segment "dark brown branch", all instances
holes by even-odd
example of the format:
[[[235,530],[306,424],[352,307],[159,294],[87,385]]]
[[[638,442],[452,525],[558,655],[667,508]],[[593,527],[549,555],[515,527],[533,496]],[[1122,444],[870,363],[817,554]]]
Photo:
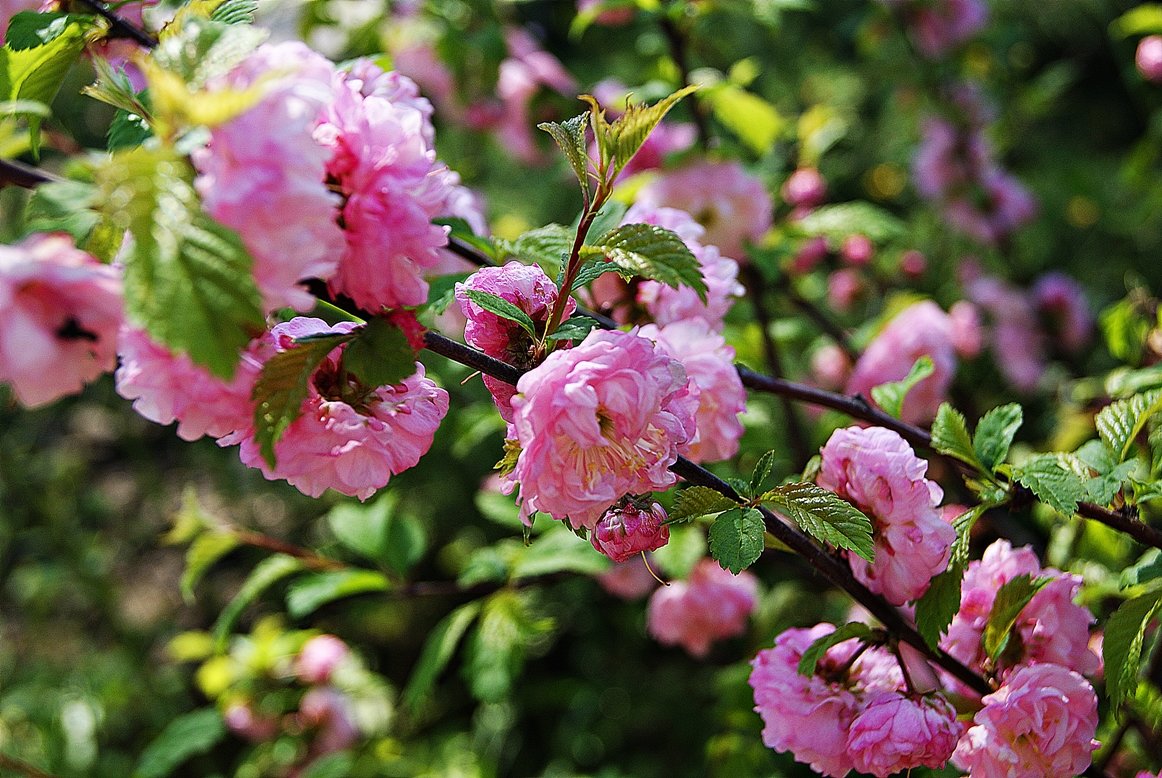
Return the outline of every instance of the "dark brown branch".
[[[90,9],[110,23],[111,37],[118,37],[130,39],[148,49],[158,46],[158,41],[151,35],[107,8],[105,4],[97,0],[76,0],[77,3]]]
[[[27,189],[31,189],[41,184],[59,180],[59,178],[39,169],[14,160],[0,159],[0,186],[11,185]]]

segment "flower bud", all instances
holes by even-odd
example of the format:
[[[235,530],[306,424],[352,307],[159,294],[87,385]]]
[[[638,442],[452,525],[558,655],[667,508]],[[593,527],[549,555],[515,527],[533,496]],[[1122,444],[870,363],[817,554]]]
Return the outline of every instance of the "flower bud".
[[[874,247],[871,241],[867,236],[860,234],[854,234],[847,237],[842,244],[841,251],[842,256],[847,263],[858,266],[867,264],[872,258],[874,251]]]
[[[812,208],[819,205],[824,201],[827,191],[826,181],[816,168],[799,168],[785,181],[781,189],[781,195],[788,204],[796,208]]]
[[[660,505],[654,502],[646,511],[630,502],[623,506],[615,506],[608,510],[596,524],[590,536],[591,543],[595,549],[616,562],[623,562],[640,552],[655,550],[665,545],[669,539],[669,530],[665,523],[667,515]]]
[[[1136,65],[1143,78],[1153,83],[1162,83],[1162,35],[1150,35],[1141,40],[1137,49],[1135,59]]]
[[[295,674],[304,682],[310,684],[320,684],[328,682],[333,672],[348,657],[349,649],[341,639],[329,634],[323,634],[312,638],[305,643],[295,662]]]

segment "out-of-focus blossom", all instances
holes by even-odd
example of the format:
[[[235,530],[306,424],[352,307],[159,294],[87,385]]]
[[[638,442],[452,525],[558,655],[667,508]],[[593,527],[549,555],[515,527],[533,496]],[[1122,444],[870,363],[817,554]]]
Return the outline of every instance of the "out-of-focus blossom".
[[[827,191],[826,181],[817,169],[809,167],[799,168],[790,175],[781,188],[780,193],[785,202],[793,208],[813,208],[823,203],[826,197]]]
[[[311,751],[314,756],[319,756],[348,748],[358,741],[359,733],[351,700],[337,689],[329,686],[316,686],[307,691],[300,703],[298,717],[301,727],[317,730],[311,745]]]
[[[954,754],[953,762],[976,778],[1056,777],[1081,775],[1091,763],[1092,753],[1100,745],[1093,739],[1097,724],[1097,698],[1091,685],[1075,672],[1054,664],[1037,664],[1021,668],[1011,675],[997,691],[983,697],[984,708],[974,716],[974,725],[965,733]]]
[[[306,684],[326,684],[340,664],[348,658],[350,651],[346,644],[336,636],[325,634],[310,638],[303,646],[295,660],[295,673]]]
[[[683,363],[698,400],[698,407],[695,417],[696,431],[694,436],[679,452],[696,463],[727,460],[737,452],[743,429],[738,416],[746,410],[746,393],[733,363],[735,351],[702,320],[692,319],[684,322],[675,322],[660,328],[649,324],[638,331],[641,336],[653,340],[663,352]]]
[[[934,372],[913,387],[904,400],[901,418],[910,423],[925,423],[932,420],[941,402],[945,400],[957,366],[956,353],[953,341],[952,319],[931,301],[921,301],[910,306],[895,316],[872,341],[857,362],[845,391],[870,397],[870,391],[874,386],[903,379],[917,359],[927,355],[933,362]]]
[[[115,367],[117,334],[123,318],[121,273],[75,247],[69,238],[59,235],[36,234],[10,246],[0,246],[0,306],[5,318],[0,334],[0,382],[10,384],[18,402],[29,408],[42,406],[64,396],[80,392],[84,385]]]
[[[589,535],[593,548],[618,563],[624,562],[644,552],[659,549],[669,541],[669,530],[665,523],[668,517],[666,513],[657,502],[643,509],[631,501],[626,504],[611,507],[597,523]]]
[[[897,691],[879,691],[869,695],[865,705],[852,723],[846,740],[855,770],[882,778],[918,767],[942,768],[955,750],[963,726],[957,720],[956,710],[940,696],[929,696],[917,699]]]
[[[1087,345],[1093,333],[1094,321],[1084,289],[1076,280],[1060,272],[1050,272],[1040,277],[1031,289],[1031,296],[1036,308],[1052,322],[1054,339],[1061,343],[1066,351],[1076,353]]]
[[[637,203],[654,208],[664,206],[681,209],[694,216],[705,229],[705,242],[717,247],[728,256],[743,257],[746,244],[758,241],[772,224],[772,200],[763,183],[747,172],[737,162],[710,162],[706,161],[662,174],[642,188]]]
[[[608,570],[597,576],[598,582],[603,589],[610,594],[623,599],[632,600],[640,599],[651,592],[659,585],[658,581],[647,566],[644,560],[639,558],[630,558],[623,562],[615,564]]]
[[[524,374],[517,383],[518,394],[512,398],[513,429],[521,449],[510,480],[519,482],[523,516],[538,510],[591,530],[607,508],[626,495],[666,489],[677,480],[669,468],[676,460],[680,449],[694,437],[697,402],[682,364],[656,348],[653,342],[632,332],[592,331],[580,345],[554,352],[540,365]]]
[[[851,360],[841,347],[833,343],[828,343],[815,350],[811,357],[810,364],[811,374],[818,385],[826,389],[837,390],[845,384],[850,374],[852,367]]]
[[[943,0],[936,3],[919,3],[915,5],[909,21],[910,32],[920,52],[929,59],[939,59],[956,47],[970,40],[987,23],[988,9],[983,0]]]
[[[805,274],[811,271],[828,256],[829,250],[825,236],[816,236],[805,241],[799,248],[790,264],[790,272],[797,274]]]
[[[542,49],[527,31],[518,27],[510,27],[504,32],[509,56],[500,63],[496,91],[501,105],[484,120],[494,126],[498,139],[515,158],[527,164],[541,162],[542,156],[535,139],[533,127],[536,123],[530,113],[532,100],[543,87],[571,96],[576,94],[577,88],[575,80],[555,57]]]
[[[996,277],[980,275],[965,283],[965,290],[969,299],[987,313],[991,321],[989,343],[996,357],[995,361],[1005,378],[1017,389],[1023,392],[1030,392],[1036,389],[1046,368],[1046,346],[1035,309],[1029,298],[1018,289]]]
[[[972,303],[961,300],[951,306],[948,313],[951,323],[951,341],[958,354],[963,357],[970,358],[977,356],[980,352],[983,346],[984,333],[978,309]]]
[[[716,561],[706,558],[697,563],[687,580],[674,582],[655,591],[649,602],[647,623],[649,634],[665,645],[681,645],[691,656],[704,657],[709,651],[711,643],[741,634],[745,629],[747,619],[757,603],[757,579],[746,570],[736,575],[720,567]]]
[[[594,14],[593,23],[605,26],[618,26],[627,24],[632,21],[634,14],[634,7],[632,3],[611,3],[607,0],[577,0],[576,6],[578,15]]]
[[[865,265],[872,260],[874,252],[874,246],[867,236],[860,234],[854,234],[849,236],[843,241],[840,252],[841,256],[848,264],[858,266]]]
[[[900,271],[913,278],[917,278],[923,275],[927,269],[928,264],[927,259],[922,252],[915,250],[909,250],[902,255],[900,261]]]
[[[923,596],[932,578],[947,567],[956,531],[936,508],[944,494],[937,484],[925,478],[928,462],[917,457],[907,443],[895,432],[882,428],[852,428],[836,430],[821,451],[822,459],[817,483],[851,502],[870,516],[874,527],[875,559],[870,565],[862,559],[850,554],[851,570],[860,581],[896,606]]]
[[[831,273],[828,277],[827,294],[828,304],[832,309],[842,312],[848,311],[865,291],[865,287],[862,276],[859,271],[854,268],[841,268]]]
[[[1140,74],[1148,81],[1155,83],[1162,83],[1162,35],[1150,35],[1145,37],[1140,41],[1136,51],[1135,63]]]

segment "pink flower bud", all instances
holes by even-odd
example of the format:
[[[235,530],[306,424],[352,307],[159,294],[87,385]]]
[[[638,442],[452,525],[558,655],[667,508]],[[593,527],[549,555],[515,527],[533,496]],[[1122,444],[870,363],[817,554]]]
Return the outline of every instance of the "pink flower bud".
[[[630,502],[626,505],[611,507],[596,524],[590,536],[591,543],[595,549],[616,562],[623,562],[643,551],[653,551],[663,546],[669,541],[669,530],[665,523],[668,515],[659,504],[654,503],[645,511]]]
[[[815,351],[811,358],[810,365],[811,373],[816,382],[822,387],[833,390],[841,388],[847,380],[851,372],[852,364],[850,359],[841,347],[834,344],[828,344]]]
[[[922,252],[915,250],[909,250],[902,255],[900,262],[900,270],[906,275],[910,277],[915,278],[923,275],[927,268],[927,260]]]
[[[828,253],[828,247],[825,237],[818,236],[810,239],[802,245],[792,261],[790,267],[791,272],[797,274],[806,274],[812,270],[825,259]]]
[[[819,205],[824,201],[827,191],[826,181],[816,168],[799,168],[787,178],[781,189],[781,195],[786,202],[793,207],[800,207],[811,208]]]
[[[828,303],[835,310],[842,312],[848,311],[864,290],[864,285],[862,279],[857,271],[850,267],[834,271],[828,278]]]
[[[1143,78],[1153,83],[1162,83],[1162,35],[1150,35],[1141,40],[1137,49],[1135,59],[1136,65]]]
[[[332,635],[324,634],[312,638],[305,643],[295,662],[295,672],[302,681],[309,684],[327,683],[334,671],[349,654],[349,649],[342,640]]]
[[[860,234],[854,234],[847,237],[842,244],[841,253],[847,263],[858,266],[867,264],[871,259],[874,253],[874,247],[871,241],[867,236]]]

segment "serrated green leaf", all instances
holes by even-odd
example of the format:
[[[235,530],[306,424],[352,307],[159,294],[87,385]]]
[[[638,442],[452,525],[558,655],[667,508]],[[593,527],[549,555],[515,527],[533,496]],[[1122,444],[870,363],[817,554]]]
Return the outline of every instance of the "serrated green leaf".
[[[527,591],[503,590],[489,597],[484,605],[475,631],[469,640],[467,661],[462,669],[474,696],[483,702],[498,702],[509,694],[513,681],[519,673],[528,646],[552,630],[554,621],[537,615],[534,611]]]
[[[156,340],[189,357],[223,379],[233,377],[241,350],[265,325],[261,301],[252,273],[252,261],[237,234],[210,219],[202,210],[192,185],[192,169],[170,150],[139,148],[115,154],[97,173],[99,195],[98,202],[109,222],[133,234],[133,250],[126,260],[124,289],[128,316]]]
[[[864,235],[876,244],[891,240],[903,234],[904,226],[900,220],[883,209],[865,202],[851,202],[821,206],[796,221],[796,228],[810,236],[821,236],[833,241],[840,241],[854,234]]]
[[[258,6],[257,0],[224,0],[219,2],[209,17],[211,21],[220,22],[226,24],[248,24],[253,22]]]
[[[593,245],[599,237],[621,225],[628,210],[628,206],[624,203],[619,201],[607,201],[593,218],[591,222],[584,241],[584,245]],[[573,235],[579,229],[584,213],[579,213],[570,226]]]
[[[1162,4],[1152,3],[1142,3],[1123,14],[1113,21],[1110,25],[1111,34],[1116,37],[1128,37],[1162,33]]]
[[[203,708],[182,715],[172,720],[164,729],[143,751],[132,778],[163,778],[170,775],[183,763],[191,757],[208,752],[226,735],[226,729],[220,714],[213,708]]]
[[[958,564],[966,567],[969,559],[971,531],[976,522],[993,505],[981,504],[972,507],[953,519],[952,523],[957,532],[957,536],[952,545],[950,555],[950,564]]]
[[[1023,420],[1023,410],[1019,404],[1013,403],[990,409],[978,422],[973,438],[973,449],[984,468],[990,472],[1006,458],[1013,439]]]
[[[572,290],[582,288],[606,273],[611,272],[617,273],[626,281],[631,280],[635,274],[611,261],[603,255],[589,257],[585,260],[572,285]]]
[[[552,333],[545,338],[550,341],[572,340],[581,342],[594,329],[598,327],[598,323],[592,318],[585,316],[575,316],[565,321]]]
[[[1162,409],[1162,390],[1155,390],[1113,402],[1096,415],[1095,422],[1098,433],[1102,440],[1116,456],[1118,463],[1126,460],[1136,439],[1149,420]]]
[[[1122,463],[1113,468],[1110,472],[1102,474],[1086,482],[1086,500],[1101,506],[1107,506],[1121,490],[1123,486],[1140,464],[1138,460],[1132,460]]]
[[[716,519],[709,532],[709,546],[712,557],[723,567],[736,575],[757,561],[765,547],[764,537],[765,525],[762,514],[757,509],[736,507],[724,512]]]
[[[931,648],[937,649],[941,636],[945,633],[959,609],[961,600],[961,586],[965,568],[960,564],[950,564],[946,570],[932,579],[926,592],[915,603],[914,617],[917,630]]]
[[[1088,494],[1086,481],[1064,463],[1060,455],[1049,453],[1035,456],[1012,469],[1012,478],[1031,490],[1038,499],[1066,516],[1071,516],[1076,512],[1078,502],[1085,499]]]
[[[909,392],[922,381],[932,375],[935,369],[934,364],[930,356],[924,355],[915,361],[908,373],[903,379],[878,385],[870,389],[872,398],[883,411],[896,418],[900,418],[904,402]]]
[[[342,503],[331,510],[326,517],[328,526],[342,545],[377,565],[383,565],[403,577],[422,557],[428,543],[424,530],[418,521],[399,512],[396,507],[397,501],[393,494],[385,494],[365,504]]]
[[[588,260],[604,257],[626,270],[642,277],[655,280],[675,288],[685,285],[693,289],[702,301],[706,301],[707,289],[699,262],[678,235],[669,230],[649,224],[628,224],[617,227],[601,236],[593,246],[585,246],[582,250],[582,257]]]
[[[255,437],[265,461],[273,467],[275,463],[275,445],[290,424],[300,416],[303,400],[307,397],[310,378],[320,363],[335,348],[351,338],[351,334],[336,333],[305,341],[300,341],[294,347],[274,355],[265,362],[252,392],[252,398],[255,402]]]
[[[286,596],[287,613],[293,618],[299,619],[309,615],[324,605],[339,599],[362,594],[388,591],[391,587],[390,581],[381,573],[369,570],[343,570],[317,573],[296,579],[288,588]]]
[[[474,303],[483,309],[507,320],[513,321],[520,325],[530,337],[537,337],[536,325],[528,314],[512,303],[492,293],[471,289],[465,289],[465,295]]]
[[[761,502],[767,503],[777,512],[790,519],[803,530],[818,540],[853,552],[868,562],[874,561],[874,547],[871,520],[858,509],[832,492],[810,483],[790,483],[778,487],[765,493],[759,498]]]
[[[839,627],[829,634],[815,640],[803,653],[797,667],[798,673],[805,676],[813,676],[818,663],[830,648],[851,639],[869,640],[872,636],[872,629],[866,624],[859,622],[849,622]]]
[[[981,638],[982,649],[989,658],[995,661],[1008,645],[1013,627],[1021,612],[1030,601],[1053,578],[1047,577],[1034,578],[1027,574],[1015,577],[1007,582],[998,590]]]
[[[750,477],[748,495],[753,495],[759,494],[762,484],[770,474],[775,464],[778,460],[778,455],[776,451],[772,450],[763,454],[759,459]]]
[[[707,90],[703,99],[710,106],[716,119],[742,141],[744,145],[757,155],[761,155],[770,150],[775,142],[787,127],[788,122],[771,103],[757,95],[731,83],[720,83]]]
[[[244,609],[278,581],[305,569],[301,561],[288,555],[277,554],[264,559],[253,569],[231,601],[222,610],[212,629],[217,646],[223,646],[234,624]]]
[[[607,127],[607,132],[597,132],[597,143],[604,159],[612,160],[614,178],[636,154],[651,132],[677,102],[697,89],[694,85],[683,88],[652,105],[637,104],[627,106],[625,112]]]
[[[397,385],[416,372],[416,354],[403,330],[388,319],[377,316],[352,332],[353,337],[342,354],[342,365],[350,373],[356,376],[366,388]]]
[[[979,470],[984,470],[983,466],[977,458],[967,427],[964,416],[947,403],[941,403],[931,429],[933,448],[940,453],[960,460]]]
[[[1107,692],[1112,708],[1116,709],[1128,698],[1134,694],[1138,683],[1142,650],[1146,631],[1151,620],[1162,604],[1162,592],[1156,591],[1126,601],[1112,614],[1105,626],[1102,651]]]
[[[668,517],[669,523],[674,523],[691,520],[709,514],[716,513],[738,507],[737,503],[711,488],[702,486],[691,486],[676,492],[675,500]]]
[[[590,114],[585,113],[562,122],[544,122],[537,125],[538,128],[550,134],[556,144],[560,148],[578,180],[587,202],[590,196],[589,168],[590,164],[587,150],[586,133]]]
[[[194,602],[194,588],[211,566],[239,545],[239,541],[233,533],[210,530],[198,535],[191,544],[186,553],[185,566],[180,582],[180,589],[184,600],[188,603]]]
[[[419,659],[402,694],[403,704],[413,710],[419,707],[428,697],[437,678],[449,662],[462,637],[480,612],[482,601],[477,600],[458,607],[446,616],[434,627],[426,640]]]
[[[22,11],[11,16],[7,23],[7,28],[3,35],[4,47],[14,51],[20,51],[34,48],[48,44],[67,33],[69,25],[79,25],[84,29],[92,26],[91,16],[56,12],[46,12]]]
[[[97,197],[96,189],[92,184],[76,181],[55,181],[39,185],[33,192],[26,209],[25,226],[28,232],[65,232],[71,235],[77,243],[83,242],[92,231],[98,220],[98,215],[92,209]]]

